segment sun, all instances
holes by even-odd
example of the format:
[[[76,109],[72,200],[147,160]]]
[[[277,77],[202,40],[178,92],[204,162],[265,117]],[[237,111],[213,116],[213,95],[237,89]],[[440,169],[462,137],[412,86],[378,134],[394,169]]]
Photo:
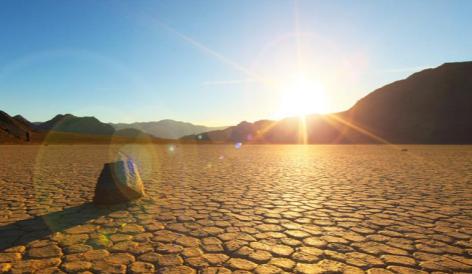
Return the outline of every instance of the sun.
[[[285,117],[290,116],[304,116],[310,114],[322,114],[327,112],[326,92],[320,82],[305,76],[305,74],[299,73],[293,75],[281,86],[280,107],[279,111],[281,116]]]

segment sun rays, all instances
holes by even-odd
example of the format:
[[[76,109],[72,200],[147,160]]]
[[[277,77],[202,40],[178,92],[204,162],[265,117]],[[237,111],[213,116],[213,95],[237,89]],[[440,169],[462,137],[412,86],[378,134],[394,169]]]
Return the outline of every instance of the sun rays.
[[[312,114],[322,114],[327,112],[327,104],[325,90],[319,82],[314,79],[307,78],[302,72],[298,74],[295,74],[286,81],[280,90],[281,94],[281,103],[279,109],[279,117],[296,116],[302,116]]]
[[[298,143],[302,144],[306,144],[310,143],[310,124],[307,120],[307,115],[318,114],[324,114],[329,111],[328,102],[329,93],[325,88],[320,80],[316,76],[316,71],[306,69],[311,66],[305,62],[302,37],[304,35],[300,25],[299,10],[299,6],[298,1],[293,0],[293,32],[291,36],[294,40],[295,46],[295,51],[292,55],[295,60],[296,66],[290,74],[280,77],[266,73],[262,73],[249,68],[239,63],[199,41],[179,31],[158,19],[153,17],[148,17],[154,24],[175,35],[198,50],[237,71],[244,74],[246,78],[233,80],[216,80],[203,82],[203,86],[220,85],[241,85],[251,83],[258,83],[271,89],[274,94],[278,94],[279,104],[279,108],[275,111],[277,118],[292,117],[298,117],[299,121],[298,130]],[[328,115],[320,118],[332,123],[340,124],[345,128],[351,129],[380,143],[389,144],[389,142],[363,128],[356,125],[349,121],[335,115]],[[255,139],[262,138],[263,135],[271,130],[274,124],[270,124],[258,133]],[[343,132],[341,132],[339,138],[342,138]]]

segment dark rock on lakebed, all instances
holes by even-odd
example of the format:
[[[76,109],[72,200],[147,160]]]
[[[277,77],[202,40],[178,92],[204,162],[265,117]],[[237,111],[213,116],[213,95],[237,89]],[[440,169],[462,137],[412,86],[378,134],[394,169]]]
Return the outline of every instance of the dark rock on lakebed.
[[[119,161],[105,164],[99,177],[95,190],[95,194],[93,200],[94,204],[99,205],[105,205],[123,203],[137,199],[145,195],[143,183],[139,174],[138,168],[132,160],[121,160]]]

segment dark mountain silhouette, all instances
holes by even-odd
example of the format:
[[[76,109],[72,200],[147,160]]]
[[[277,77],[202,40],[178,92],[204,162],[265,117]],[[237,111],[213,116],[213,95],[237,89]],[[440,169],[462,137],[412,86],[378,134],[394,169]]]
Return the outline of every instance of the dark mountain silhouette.
[[[43,123],[32,123],[23,117],[19,115],[13,117],[0,110],[0,143],[14,144],[17,143],[30,143],[63,144],[88,143],[100,144],[121,143],[169,143],[170,140],[156,138],[139,130],[133,129],[128,129],[115,131],[110,125],[101,122],[93,117],[77,117],[71,114],[59,115],[48,121]]]
[[[159,138],[172,139],[178,139],[186,135],[197,134],[208,131],[217,130],[225,128],[226,127],[208,127],[199,125],[195,125],[190,123],[167,119],[153,122],[146,122],[126,123],[122,123],[110,124],[117,130],[125,129],[127,128],[138,129],[145,133],[150,134],[154,136]]]
[[[99,120],[94,117],[77,117],[73,115],[69,114],[64,115],[60,114],[50,120],[40,124],[35,127],[39,130],[44,131],[68,132],[85,134],[108,135],[112,135],[115,131],[113,127],[105,123],[100,122]]]
[[[30,129],[6,113],[0,110],[0,139],[4,142],[14,142],[23,141],[28,140],[31,129]]]
[[[362,99],[349,110],[352,119],[377,135],[396,142],[404,142],[413,141],[417,143],[472,143],[472,62],[463,62],[461,63],[446,63],[434,69],[429,69],[416,73],[405,79],[385,86],[373,92]]]
[[[287,118],[280,121],[260,121],[253,123],[243,122],[236,126],[230,127],[224,130],[207,132],[183,137],[182,141],[207,142],[242,142],[265,143],[401,143],[472,143],[472,62],[463,62],[459,63],[447,63],[433,69],[427,69],[414,74],[407,78],[390,84],[376,90],[360,100],[351,108],[344,112],[326,115],[309,115],[304,121],[297,117]]]
[[[33,129],[28,127],[27,123],[19,119],[15,119],[6,113],[0,110],[0,141],[5,143],[14,142],[24,142],[29,140]]]
[[[24,127],[30,129],[35,129],[35,125],[25,118],[23,116],[19,115],[16,115],[12,117],[14,119]]]

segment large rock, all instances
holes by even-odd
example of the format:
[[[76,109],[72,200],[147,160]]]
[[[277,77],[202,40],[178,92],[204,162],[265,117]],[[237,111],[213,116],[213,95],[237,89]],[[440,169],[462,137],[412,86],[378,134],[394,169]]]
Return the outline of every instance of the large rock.
[[[129,201],[140,198],[144,195],[144,187],[137,167],[132,160],[121,160],[119,161],[105,164],[98,180],[95,191],[95,195],[93,201],[96,204],[115,204]]]

